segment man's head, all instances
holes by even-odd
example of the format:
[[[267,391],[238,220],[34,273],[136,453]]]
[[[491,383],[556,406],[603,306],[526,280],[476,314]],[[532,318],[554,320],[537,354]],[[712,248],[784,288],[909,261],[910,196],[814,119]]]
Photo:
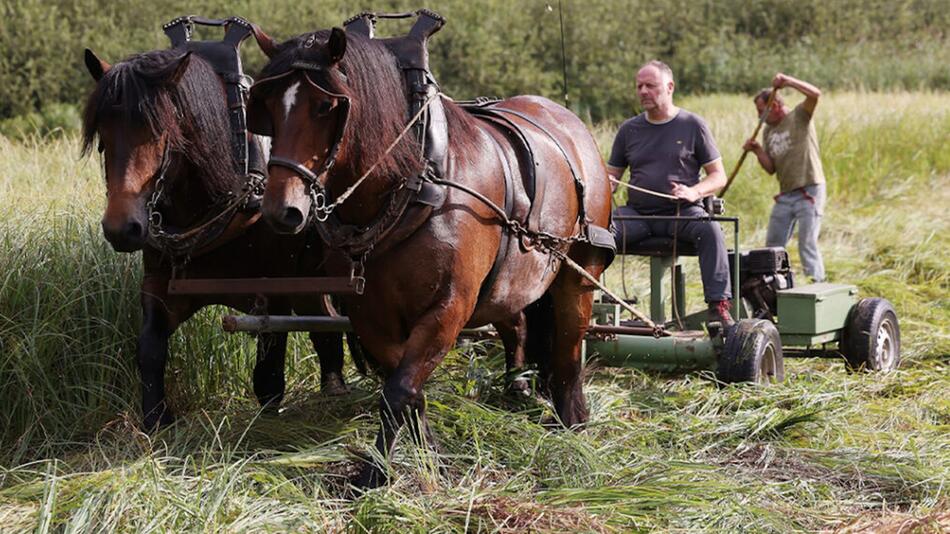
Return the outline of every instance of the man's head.
[[[671,68],[666,64],[657,60],[652,60],[641,66],[636,77],[637,94],[641,107],[649,113],[654,113],[670,108],[672,104],[672,97],[675,85]]]
[[[771,124],[776,124],[783,119],[787,112],[785,108],[784,102],[780,94],[777,91],[772,101],[772,106],[766,119],[766,123]],[[761,116],[767,105],[772,88],[764,88],[754,98],[754,102],[756,107],[758,116]]]

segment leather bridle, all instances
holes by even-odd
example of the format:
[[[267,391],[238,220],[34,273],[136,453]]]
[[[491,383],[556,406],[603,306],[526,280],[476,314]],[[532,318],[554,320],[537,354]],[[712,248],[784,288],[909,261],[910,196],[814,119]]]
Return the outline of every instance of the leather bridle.
[[[329,215],[330,211],[327,207],[327,194],[325,185],[319,179],[333,167],[345,132],[349,117],[350,103],[349,97],[343,94],[333,92],[321,86],[313,81],[307,72],[327,72],[326,67],[307,61],[296,61],[291,64],[291,69],[283,73],[263,79],[254,84],[251,89],[252,95],[255,88],[302,71],[302,76],[310,86],[319,92],[338,101],[342,118],[339,122],[328,154],[316,170],[312,170],[301,163],[292,159],[273,155],[269,158],[268,169],[272,166],[280,166],[291,170],[302,179],[307,186],[311,202],[311,210],[318,221],[325,221]],[[316,155],[310,160],[317,160]]]

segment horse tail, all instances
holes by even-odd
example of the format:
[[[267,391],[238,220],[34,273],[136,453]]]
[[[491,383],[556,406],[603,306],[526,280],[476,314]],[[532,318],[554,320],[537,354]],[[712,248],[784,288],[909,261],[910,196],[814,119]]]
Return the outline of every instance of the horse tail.
[[[527,331],[525,351],[526,360],[529,365],[533,364],[537,367],[539,378],[538,383],[542,390],[546,390],[550,372],[550,361],[554,346],[554,316],[553,299],[549,290],[543,294],[538,300],[526,307],[524,311],[526,319]]]

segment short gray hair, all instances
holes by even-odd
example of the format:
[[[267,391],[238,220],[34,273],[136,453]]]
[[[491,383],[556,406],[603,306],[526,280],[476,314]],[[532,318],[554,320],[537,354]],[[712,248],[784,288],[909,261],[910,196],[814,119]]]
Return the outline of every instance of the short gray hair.
[[[657,59],[653,59],[645,63],[639,67],[638,71],[643,69],[647,67],[653,67],[657,69],[662,73],[664,73],[668,76],[670,80],[674,80],[673,72],[670,66],[663,62]]]

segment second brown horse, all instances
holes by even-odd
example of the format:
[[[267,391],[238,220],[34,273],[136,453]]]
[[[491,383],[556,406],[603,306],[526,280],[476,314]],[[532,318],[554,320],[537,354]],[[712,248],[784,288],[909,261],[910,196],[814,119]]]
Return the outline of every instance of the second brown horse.
[[[188,265],[177,272],[178,278],[237,278],[294,276],[302,271],[315,272],[323,260],[323,248],[316,236],[278,236],[260,219],[260,211],[248,208],[236,214],[220,235],[189,250],[189,261],[171,254],[148,238],[153,216],[149,211],[149,198],[157,199],[156,209],[166,228],[189,229],[219,212],[221,201],[246,183],[246,177],[234,171],[226,97],[222,81],[209,64],[197,56],[175,48],[134,55],[112,66],[86,50],[86,66],[97,83],[87,102],[84,117],[84,151],[89,151],[96,140],[104,161],[107,203],[101,226],[105,237],[117,252],[143,251],[144,274],[141,290],[143,323],[138,340],[137,355],[142,385],[142,405],[145,429],[151,430],[174,420],[166,402],[164,374],[169,351],[169,338],[178,326],[207,304],[222,304],[248,312],[255,307],[254,297],[238,295],[183,296],[167,294],[175,261]],[[283,398],[285,387],[284,367],[287,333],[259,335],[253,380],[255,393],[262,406],[275,410]],[[322,388],[337,394],[345,389],[342,373],[343,352],[341,335],[313,333],[311,337],[320,359]],[[273,313],[320,313],[321,301],[311,298],[270,298],[265,311]],[[164,192],[159,199],[154,193],[158,187]]]

